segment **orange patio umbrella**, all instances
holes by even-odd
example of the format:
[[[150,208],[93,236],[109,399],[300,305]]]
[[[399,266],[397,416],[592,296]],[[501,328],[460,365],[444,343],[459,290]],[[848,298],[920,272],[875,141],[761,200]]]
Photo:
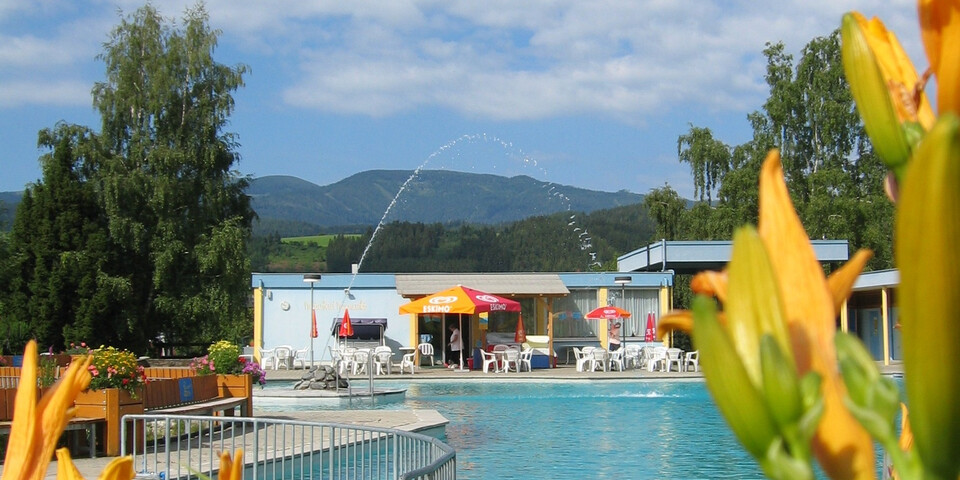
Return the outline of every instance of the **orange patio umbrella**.
[[[467,314],[502,311],[513,312],[521,312],[521,306],[519,302],[495,295],[486,293],[463,286],[458,286],[427,296],[404,305],[399,308],[400,314],[428,314],[432,313]]]
[[[402,314],[471,314],[487,312],[521,312],[521,306],[519,302],[459,285],[452,288],[432,294],[401,306],[398,311]],[[461,362],[460,369],[463,370],[462,355],[460,357]],[[462,318],[460,328],[462,333]]]

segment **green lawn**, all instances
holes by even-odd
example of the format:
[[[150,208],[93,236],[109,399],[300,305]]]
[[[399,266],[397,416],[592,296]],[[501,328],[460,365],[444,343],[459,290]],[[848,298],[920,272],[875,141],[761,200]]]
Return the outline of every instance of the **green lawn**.
[[[337,235],[328,234],[326,235],[303,236],[297,237],[290,237],[282,238],[280,242],[287,244],[295,243],[309,245],[313,245],[325,248],[327,247],[331,239],[335,238]],[[345,234],[344,236],[349,238],[362,236],[360,234]]]

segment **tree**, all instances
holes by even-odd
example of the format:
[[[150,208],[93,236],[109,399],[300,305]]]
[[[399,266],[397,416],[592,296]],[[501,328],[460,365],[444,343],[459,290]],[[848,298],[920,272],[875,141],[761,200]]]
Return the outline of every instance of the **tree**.
[[[682,231],[686,204],[676,191],[666,183],[664,187],[653,189],[644,197],[643,205],[647,208],[649,215],[656,223],[655,235],[650,241],[658,241],[662,239],[671,240],[679,239]]]
[[[678,156],[681,163],[689,163],[694,178],[695,194],[701,202],[706,194],[707,203],[712,203],[712,194],[722,181],[723,177],[730,169],[730,161],[731,157],[730,148],[725,144],[713,138],[712,132],[707,128],[701,128],[690,125],[689,133],[678,138]]]
[[[688,217],[687,233],[697,239],[730,238],[737,227],[747,223],[756,224],[758,175],[762,160],[770,149],[779,148],[789,189],[797,210],[810,238],[847,239],[852,249],[871,248],[875,253],[870,268],[890,268],[892,264],[891,244],[893,207],[884,199],[882,184],[885,169],[875,157],[857,113],[844,75],[840,58],[839,35],[836,31],[829,36],[815,38],[804,47],[800,61],[795,66],[791,55],[785,54],[783,43],[769,44],[763,52],[768,61],[766,78],[771,94],[761,109],[747,116],[754,130],[753,140],[734,148],[729,159],[729,170],[720,174],[715,208],[708,209],[698,206]],[[690,163],[701,201],[704,192],[716,185],[708,167],[713,151],[720,151],[719,142],[711,137],[709,130],[691,126],[690,133],[679,137],[679,162]]]
[[[88,180],[96,173],[102,150],[95,134],[85,127],[61,124],[54,129],[40,131],[39,145],[52,151],[40,158],[44,181],[27,188],[18,210],[11,236],[11,254],[3,283],[6,314],[0,317],[0,324],[11,349],[19,349],[28,338],[36,338],[41,344],[60,348],[67,342],[96,338],[103,342],[122,342],[130,336],[130,329],[117,320],[117,314],[129,291],[126,279],[110,274],[110,264],[115,258],[110,245],[105,215],[99,204],[95,183]]]
[[[149,4],[121,21],[99,57],[106,63],[106,80],[94,85],[94,104],[102,118],[101,138],[110,155],[105,156],[99,180],[103,190],[102,200],[109,220],[109,231],[124,260],[119,270],[131,281],[132,298],[128,305],[128,321],[142,332],[138,347],[162,333],[168,341],[183,342],[218,335],[220,327],[250,316],[245,307],[249,291],[249,262],[244,251],[254,214],[243,191],[249,181],[230,170],[238,158],[235,135],[223,132],[234,105],[232,92],[242,86],[246,66],[229,67],[215,62],[212,56],[219,32],[209,29],[203,6],[186,10],[181,29],[171,28]]]
[[[237,158],[235,136],[223,131],[233,107],[231,92],[242,86],[243,66],[228,67],[215,62],[212,55],[219,32],[209,30],[203,6],[187,10],[180,29],[167,24],[149,4],[120,21],[100,58],[106,63],[106,80],[93,88],[94,105],[101,113],[102,127],[99,135],[84,127],[64,125],[40,133],[40,144],[52,151],[40,159],[45,171],[41,182],[29,188],[17,213],[8,261],[3,264],[2,277],[13,280],[0,298],[0,326],[19,335],[26,324],[30,335],[57,347],[70,340],[94,341],[142,352],[161,333],[168,342],[207,342],[216,337],[238,340],[236,332],[249,328],[249,263],[245,252],[254,214],[243,191],[249,181],[230,170]]]

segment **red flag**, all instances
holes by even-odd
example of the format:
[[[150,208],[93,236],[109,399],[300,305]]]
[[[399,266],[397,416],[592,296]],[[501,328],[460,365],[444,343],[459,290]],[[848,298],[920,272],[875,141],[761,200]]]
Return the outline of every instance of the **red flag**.
[[[655,342],[655,335],[654,314],[652,313],[648,313],[645,335],[644,342]]]
[[[351,323],[348,310],[345,311],[338,334],[342,337],[348,337],[354,335],[354,331]]]
[[[316,311],[312,309],[312,322],[311,337],[313,338],[317,338],[318,336],[317,324],[316,315]]]
[[[518,319],[518,323],[516,328],[515,337],[515,342],[522,343],[526,341],[526,335],[524,325],[522,319],[522,313]]]

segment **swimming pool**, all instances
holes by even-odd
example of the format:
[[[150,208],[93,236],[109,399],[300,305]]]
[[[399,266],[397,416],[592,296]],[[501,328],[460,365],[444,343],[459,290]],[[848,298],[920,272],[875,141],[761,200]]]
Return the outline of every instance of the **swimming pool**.
[[[405,384],[390,382],[391,387],[407,388],[405,401],[395,402],[312,405],[302,402],[257,402],[256,408],[281,410],[298,409],[324,410],[350,408],[396,409],[435,409],[448,418],[445,441],[457,449],[458,479],[525,478],[578,479],[615,477],[637,479],[688,478],[764,478],[756,464],[740,447],[717,411],[702,381],[686,381],[619,381],[455,382],[429,381]]]

